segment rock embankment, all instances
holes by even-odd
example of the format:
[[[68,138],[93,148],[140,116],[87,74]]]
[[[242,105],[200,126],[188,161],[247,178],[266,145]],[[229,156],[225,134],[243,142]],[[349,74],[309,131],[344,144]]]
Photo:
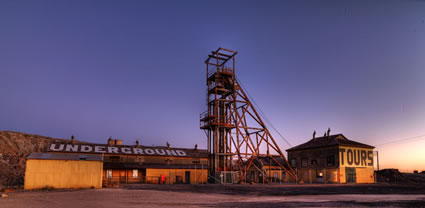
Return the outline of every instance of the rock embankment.
[[[23,185],[24,181],[25,168],[26,162],[26,157],[33,152],[46,152],[49,145],[53,142],[70,142],[70,140],[53,138],[44,136],[34,135],[24,133],[7,131],[0,131],[0,187],[14,186],[18,186]]]

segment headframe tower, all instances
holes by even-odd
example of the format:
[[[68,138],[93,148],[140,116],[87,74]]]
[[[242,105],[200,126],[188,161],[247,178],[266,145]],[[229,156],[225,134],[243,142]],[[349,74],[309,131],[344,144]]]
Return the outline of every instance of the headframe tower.
[[[256,157],[269,157],[277,163],[287,174],[295,179],[296,175],[277,144],[249,99],[246,93],[238,82],[235,75],[235,61],[236,51],[223,48],[219,48],[211,52],[205,61],[206,67],[207,97],[207,111],[201,114],[200,119],[200,128],[204,130],[208,139],[209,165],[209,175],[214,176],[222,171],[239,171],[239,180],[242,181],[247,177],[247,170],[252,166],[256,166],[253,162]],[[275,159],[276,156],[280,156],[286,164],[282,164]]]

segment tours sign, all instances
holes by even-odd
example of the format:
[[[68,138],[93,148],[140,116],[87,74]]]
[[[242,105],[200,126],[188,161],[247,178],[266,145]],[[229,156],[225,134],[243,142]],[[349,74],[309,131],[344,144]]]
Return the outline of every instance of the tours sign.
[[[369,166],[373,166],[373,151],[369,149],[360,148],[348,147],[341,147],[339,148],[340,158],[340,165],[342,166],[365,167]]]
[[[93,144],[58,144],[54,143],[50,145],[49,152],[64,152],[81,153],[114,154],[142,155],[149,156],[149,155],[156,156],[179,156],[183,157],[188,155],[184,150],[180,149],[174,149],[162,147],[150,147],[140,146],[136,147],[122,146],[112,146]]]

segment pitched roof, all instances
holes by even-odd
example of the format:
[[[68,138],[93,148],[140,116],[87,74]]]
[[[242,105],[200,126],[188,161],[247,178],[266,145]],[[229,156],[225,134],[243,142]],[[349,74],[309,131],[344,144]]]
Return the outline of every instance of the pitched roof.
[[[254,159],[253,162],[257,167],[270,166],[268,165],[274,166],[278,166],[280,165],[276,163],[276,161],[282,165],[283,166],[287,168],[288,166],[282,157],[280,156],[272,155],[273,159],[272,159],[268,156],[259,156]]]
[[[307,149],[311,149],[324,147],[335,146],[351,146],[356,147],[371,148],[375,148],[372,146],[368,145],[354,141],[348,139],[342,134],[338,134],[334,135],[326,136],[314,138],[305,143],[299,145],[286,150],[287,151],[302,150]]]
[[[29,159],[33,159],[52,160],[78,160],[97,161],[103,161],[102,155],[92,155],[72,154],[63,154],[53,153],[55,154],[49,153],[43,153],[33,152],[26,158]]]
[[[48,150],[49,153],[55,152],[60,153],[79,153],[86,154],[84,153],[99,154],[103,153],[94,151],[96,146],[105,148],[110,147],[115,147],[120,148],[116,152],[112,153],[108,152],[102,154],[109,155],[113,154],[120,155],[129,155],[152,156],[165,156],[167,155],[153,154],[143,154],[127,153],[121,152],[121,148],[128,148],[132,149],[135,148],[150,149],[154,151],[157,149],[160,150],[182,150],[187,154],[184,156],[177,156],[180,157],[203,158],[208,158],[208,150],[204,149],[184,148],[178,148],[170,147],[170,148],[163,146],[153,146],[131,145],[118,145],[98,144],[92,143],[76,144],[73,145],[79,146],[77,151],[67,151],[65,146],[73,144],[61,143],[52,143],[52,145],[57,145],[59,149],[53,151],[50,147]],[[83,145],[91,147],[91,150],[83,152],[80,147]]]

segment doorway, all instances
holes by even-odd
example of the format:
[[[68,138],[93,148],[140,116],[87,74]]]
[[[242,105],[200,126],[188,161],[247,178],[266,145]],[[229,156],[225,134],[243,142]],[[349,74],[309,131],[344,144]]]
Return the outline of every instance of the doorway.
[[[185,182],[188,184],[190,184],[190,171],[185,171]]]
[[[346,167],[346,183],[356,183],[356,168],[352,167]]]

